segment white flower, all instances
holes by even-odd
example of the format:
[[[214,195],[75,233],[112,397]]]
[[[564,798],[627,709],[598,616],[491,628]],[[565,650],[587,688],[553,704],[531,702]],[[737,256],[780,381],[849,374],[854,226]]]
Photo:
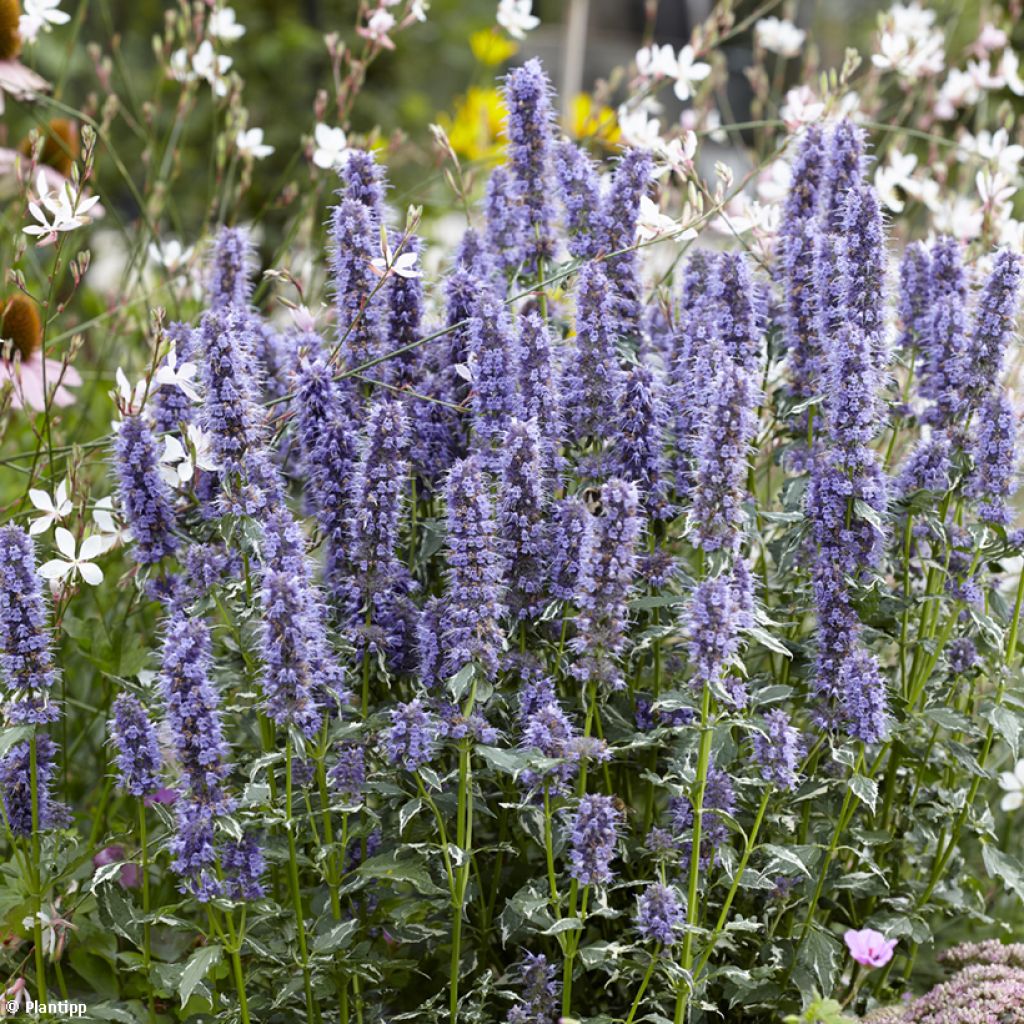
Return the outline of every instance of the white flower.
[[[665,164],[658,171],[659,175],[669,170],[675,171],[681,177],[686,178],[694,168],[694,158],[696,154],[698,144],[695,132],[687,129],[682,139],[676,137],[661,145],[659,155],[665,160]]]
[[[937,203],[933,213],[933,227],[937,232],[951,235],[960,240],[972,240],[980,236],[983,224],[983,211],[978,203],[965,196],[958,196],[943,203]]]
[[[774,161],[759,174],[757,180],[757,193],[760,200],[765,203],[782,203],[788,195],[792,172],[790,165],[786,160],[780,158]]]
[[[427,19],[427,12],[429,9],[429,4],[428,0],[411,0],[409,8],[409,14],[416,20],[424,23]]]
[[[38,222],[23,228],[24,233],[39,237],[38,246],[54,240],[58,232],[69,232],[88,223],[90,219],[87,215],[90,209],[100,201],[98,196],[83,198],[81,193],[73,194],[71,181],[66,181],[61,188],[51,191],[44,172],[40,171],[36,182],[37,200],[29,203],[29,211]]]
[[[185,83],[194,81],[196,77],[192,69],[187,50],[183,48],[179,48],[172,53],[169,62],[169,73],[172,79]]]
[[[968,60],[967,65],[967,73],[975,82],[980,90],[995,90],[1003,88],[1006,83],[998,71],[993,72],[990,59],[980,61]]]
[[[315,148],[313,156],[313,161],[316,166],[325,169],[338,169],[345,164],[347,149],[347,139],[344,130],[340,128],[334,128],[322,123],[317,123],[314,133]]]
[[[173,274],[182,269],[191,259],[194,253],[194,247],[184,247],[181,242],[176,239],[167,239],[167,240],[150,242],[147,248],[147,254],[150,261],[158,264],[169,272]]]
[[[236,146],[242,156],[254,159],[263,159],[275,152],[275,147],[263,143],[264,133],[263,129],[256,128],[239,131],[236,137]]]
[[[417,253],[410,251],[401,252],[396,258],[387,240],[386,233],[382,229],[381,242],[381,256],[370,261],[372,266],[378,276],[385,276],[390,272],[407,279],[421,276],[421,272],[415,268]]]
[[[998,169],[994,172],[987,169],[977,172],[976,186],[984,208],[994,211],[998,217],[1005,213],[1010,213],[1005,208],[1010,202],[1017,191],[1016,187],[1005,179]]]
[[[811,88],[806,85],[802,85],[791,89],[786,93],[784,103],[781,109],[780,114],[787,127],[792,131],[802,125],[816,122],[824,115],[825,105],[817,96]]]
[[[806,39],[806,33],[790,21],[771,16],[760,20],[755,27],[755,36],[757,41],[764,49],[784,57],[790,58],[798,55]]]
[[[1008,47],[1003,53],[1000,63],[999,73],[1008,88],[1017,96],[1024,96],[1024,81],[1019,74],[1019,58],[1017,54],[1012,48]]]
[[[1008,40],[1007,33],[990,22],[986,22],[979,33],[974,45],[980,53],[987,54],[1007,46]]]
[[[178,387],[191,401],[198,402],[200,397],[195,387],[195,380],[198,370],[196,364],[189,362],[184,362],[179,367],[177,363],[176,348],[172,345],[163,364],[156,370],[155,381],[157,386]]]
[[[692,45],[687,44],[680,51],[677,59],[675,93],[679,100],[684,102],[694,95],[694,84],[706,79],[712,70],[709,64],[695,61],[695,52]]]
[[[19,19],[19,32],[23,42],[34,43],[41,31],[49,31],[50,25],[63,25],[70,21],[70,15],[60,10],[59,5],[60,0],[24,0],[23,11]]]
[[[623,139],[630,146],[646,149],[660,149],[663,144],[660,132],[661,124],[659,119],[649,117],[647,111],[641,107],[630,112],[625,106],[621,106],[617,114],[620,131]]]
[[[192,58],[192,70],[198,78],[206,80],[210,85],[215,96],[220,97],[227,96],[228,86],[224,77],[233,64],[233,59],[225,55],[220,55],[215,52],[212,43],[208,40],[204,40],[201,44]]]
[[[965,132],[960,141],[960,149],[965,156],[975,154],[990,164],[994,165],[1005,178],[1012,179],[1016,177],[1019,167],[1024,160],[1024,146],[1010,143],[1008,132],[1004,127],[994,132],[980,131],[976,137]]]
[[[76,544],[74,536],[65,528],[57,527],[55,531],[56,546],[64,558],[47,561],[39,567],[38,572],[44,579],[52,582],[67,579],[72,583],[76,575],[80,575],[85,582],[93,586],[99,585],[103,579],[103,571],[92,561],[106,551],[104,538],[94,535],[84,538],[76,554]]]
[[[30,535],[35,536],[46,532],[55,524],[60,522],[72,511],[73,505],[68,496],[68,487],[66,479],[59,484],[54,497],[42,490],[36,489],[29,489],[29,498],[33,506],[43,514],[34,520],[29,528]]]
[[[219,467],[214,459],[209,435],[196,425],[192,424],[188,426],[186,435],[187,447],[176,437],[172,435],[164,436],[165,448],[159,460],[158,470],[167,483],[173,487],[185,484],[192,480],[196,469],[207,471],[216,471]]]
[[[527,32],[531,31],[540,25],[540,19],[532,14],[532,0],[500,0],[496,16],[497,24],[501,27],[513,38],[523,40]]]
[[[131,536],[130,531],[122,526],[115,517],[113,498],[108,496],[97,501],[94,506],[92,514],[93,523],[99,531],[97,535],[103,543],[103,553],[109,551],[119,543],[128,541]]]
[[[679,223],[661,212],[657,204],[647,196],[641,196],[636,229],[637,239],[641,241],[649,241],[661,236],[672,233],[680,228]]]
[[[1000,803],[1000,808],[1005,812],[1012,812],[1024,806],[1024,758],[1017,761],[1015,768],[1012,772],[1002,772],[999,777],[999,787],[1005,791]]]
[[[894,212],[901,212],[904,207],[904,201],[895,190],[899,188],[910,193],[912,186],[908,187],[917,164],[917,157],[912,154],[903,154],[897,149],[890,149],[886,164],[877,168],[875,175],[875,186],[884,205]]]
[[[943,31],[933,28],[935,12],[921,8],[917,3],[906,5],[898,4],[880,16],[880,34],[877,53],[872,56],[872,63],[881,70],[891,70],[905,78],[914,80],[939,74],[943,70],[945,42]]]
[[[133,388],[122,368],[118,367],[115,376],[117,386],[113,396],[118,409],[122,415],[132,415],[140,410],[147,394],[147,384],[146,380],[140,380]]]
[[[237,22],[234,10],[230,7],[225,7],[211,13],[207,26],[207,31],[210,36],[228,42],[236,41],[246,33],[246,27]]]
[[[647,79],[676,78],[678,73],[678,63],[674,49],[671,44],[655,45],[643,48],[638,51],[635,58],[639,74]]]

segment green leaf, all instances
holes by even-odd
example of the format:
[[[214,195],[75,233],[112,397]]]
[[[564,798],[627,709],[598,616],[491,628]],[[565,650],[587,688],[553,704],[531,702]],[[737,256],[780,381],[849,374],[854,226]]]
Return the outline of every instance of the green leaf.
[[[475,665],[471,663],[466,665],[455,674],[447,680],[446,686],[454,701],[459,701],[468,690],[475,672]]]
[[[1024,902],[1024,865],[1011,855],[1003,852],[990,844],[985,844],[982,849],[983,860],[987,871],[990,877],[1001,879]]]
[[[487,746],[478,746],[475,752],[492,767],[498,771],[511,775],[516,776],[536,760],[536,756],[528,751],[521,750],[505,749]]]
[[[753,626],[745,629],[746,634],[770,651],[780,654],[788,658],[792,658],[792,652],[776,637],[766,630],[758,626]]]
[[[818,991],[831,991],[838,973],[840,948],[836,939],[829,933],[813,927],[808,933],[800,958],[801,965],[811,973],[815,980]]]
[[[573,917],[572,918],[566,917],[556,922],[548,928],[541,934],[550,935],[558,935],[570,931],[581,931],[583,926],[582,922],[579,918]]]
[[[217,944],[201,947],[195,951],[186,964],[182,972],[178,987],[178,991],[181,1007],[186,1005],[197,987],[203,980],[212,967],[220,962],[223,951],[221,946]]]
[[[415,856],[394,850],[369,859],[357,868],[357,873],[365,877],[372,878],[386,879],[393,882],[409,884],[420,893],[424,895],[437,895],[445,892],[431,878],[425,863]]]
[[[1000,705],[995,705],[983,709],[982,715],[1004,739],[1011,749],[1014,758],[1018,757],[1019,753],[1021,730],[1021,724],[1019,716],[1009,709]]]
[[[27,725],[22,725],[5,728],[0,732],[0,757],[17,744],[30,739],[34,733],[34,727]]]
[[[878,785],[874,780],[862,775],[854,775],[850,780],[850,787],[854,794],[860,801],[868,806],[873,814],[875,810],[878,796]]]
[[[359,923],[356,918],[336,924],[327,931],[315,936],[313,943],[313,953],[318,954],[329,954],[346,947],[351,939],[358,929]]]
[[[771,858],[769,866],[766,870],[766,874],[771,874],[780,865],[794,867],[806,876],[811,877],[810,867],[805,857],[800,855],[794,848],[780,846],[773,844],[766,844],[760,848]]]

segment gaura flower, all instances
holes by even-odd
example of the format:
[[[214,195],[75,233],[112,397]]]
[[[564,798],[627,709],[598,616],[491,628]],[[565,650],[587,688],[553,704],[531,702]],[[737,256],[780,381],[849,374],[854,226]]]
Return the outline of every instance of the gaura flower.
[[[1015,811],[1024,806],[1024,758],[1017,762],[1013,771],[1001,773],[999,779],[999,787],[1005,791],[1000,803],[1000,809],[1005,812]]]
[[[368,16],[366,26],[360,27],[357,31],[360,36],[386,49],[393,50],[396,46],[388,34],[395,26],[397,19],[382,5]]]
[[[20,25],[22,15],[19,0],[0,0],[0,114],[4,109],[4,92],[20,100],[30,99],[34,94],[46,91],[49,87],[48,83],[34,72],[21,64],[18,58],[21,52],[23,40]]]
[[[242,157],[260,160],[272,155],[276,148],[264,143],[264,131],[260,128],[252,128],[247,130],[239,131],[236,137],[236,147]]]
[[[42,357],[42,323],[36,305],[24,295],[18,294],[8,299],[0,309],[0,338],[6,343],[0,351],[0,382],[10,381],[12,388],[12,403],[15,408],[29,408],[41,411],[47,407],[47,391],[53,391],[51,403],[62,408],[73,403],[73,394],[66,388],[81,385],[81,378],[76,370],[56,359]]]
[[[210,13],[207,25],[207,33],[212,37],[227,42],[232,42],[241,38],[246,32],[245,26],[237,22],[235,11],[230,7],[223,7]]]
[[[33,43],[41,31],[49,31],[51,25],[63,25],[70,21],[70,15],[59,9],[59,0],[24,0],[24,11],[19,20],[19,31],[24,42]]]
[[[107,550],[105,538],[93,534],[85,538],[77,549],[74,536],[65,528],[57,527],[55,531],[55,539],[58,550],[65,557],[50,560],[40,565],[38,572],[45,579],[53,583],[67,579],[72,583],[78,574],[86,582],[93,586],[97,586],[103,581],[103,572],[92,560],[98,557]]]
[[[677,58],[676,79],[674,90],[676,97],[683,102],[691,98],[695,92],[695,85],[707,78],[711,71],[710,64],[696,61],[694,47],[688,44],[681,49]]]
[[[313,161],[316,166],[325,169],[338,169],[344,165],[347,152],[347,139],[344,130],[340,128],[334,128],[322,123],[317,123],[314,132],[315,147],[313,155]]]
[[[170,435],[164,436],[165,448],[160,458],[159,471],[170,486],[175,487],[192,481],[196,469],[213,473],[219,468],[212,452],[210,438],[198,425],[189,424],[186,435],[187,445],[182,443],[177,437]]]
[[[892,959],[894,950],[897,943],[897,939],[887,939],[879,932],[869,928],[857,931],[852,929],[845,932],[844,939],[851,956],[857,963],[870,969],[884,966]]]
[[[43,246],[55,241],[58,234],[72,231],[90,222],[89,211],[100,201],[98,196],[85,197],[83,192],[74,193],[71,181],[63,180],[58,188],[53,189],[46,173],[40,169],[36,182],[37,199],[29,203],[29,211],[38,223],[23,228],[24,233],[37,237],[37,246]]]
[[[396,257],[387,240],[386,233],[382,231],[381,242],[381,256],[371,260],[371,264],[377,274],[382,277],[393,274],[406,279],[421,277],[421,272],[415,268],[417,253],[413,251],[400,252]]]
[[[155,382],[158,387],[177,387],[193,402],[199,401],[200,396],[196,388],[196,383],[195,379],[199,369],[196,364],[188,361],[178,364],[176,348],[172,345],[163,363],[156,371]]]
[[[532,14],[532,0],[500,0],[498,7],[496,18],[497,23],[514,39],[523,40],[527,32],[531,31],[540,25],[540,19]]]
[[[34,520],[29,528],[30,535],[35,536],[48,531],[50,527],[60,522],[72,511],[73,505],[68,496],[68,483],[66,479],[59,484],[53,497],[45,491],[38,489],[29,489],[29,498],[33,506],[43,514]]]
[[[233,64],[233,58],[215,52],[212,43],[208,40],[204,40],[201,44],[192,58],[191,65],[192,71],[196,77],[208,81],[215,97],[223,97],[227,95],[228,85],[225,77]]]
[[[755,37],[759,45],[764,49],[784,57],[790,58],[798,55],[806,38],[806,32],[798,28],[790,21],[773,17],[765,17],[755,24]]]

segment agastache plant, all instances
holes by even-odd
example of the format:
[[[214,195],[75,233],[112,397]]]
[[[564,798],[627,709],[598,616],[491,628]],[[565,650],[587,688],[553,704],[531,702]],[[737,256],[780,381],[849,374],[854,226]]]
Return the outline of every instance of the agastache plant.
[[[956,976],[934,988],[934,953],[982,928],[1007,940],[1024,926],[1013,822],[1024,806],[1020,620],[1024,610],[1016,393],[1021,262],[1014,94],[1020,84],[1008,12],[989,4],[966,71],[932,10],[904,3],[881,15],[876,52],[803,82],[810,23],[719,11],[674,46],[655,33],[631,67],[560,107],[540,60],[510,66],[492,90],[479,80],[426,137],[400,94],[401,134],[357,106],[403,31],[420,31],[425,2],[360,4],[351,34],[326,34],[330,79],[314,86],[311,119],[264,118],[243,85],[241,8],[209,3],[167,23],[154,55],[162,85],[120,105],[102,46],[94,63],[108,96],[99,149],[88,117],[57,181],[50,127],[31,115],[54,103],[26,63],[49,68],[56,40],[26,50],[37,17],[60,32],[59,3],[0,3],[0,84],[7,92],[9,225],[58,217],[0,254],[0,394],[7,478],[0,542],[0,822],[7,1006],[54,991],[105,1019],[457,1024],[818,1019],[963,1024],[973,1010],[1015,1020],[1024,953],[993,941],[949,953]],[[128,230],[118,287],[73,246],[91,229],[72,203],[109,185],[107,228]],[[475,34],[471,51],[484,63],[536,26],[529,2],[501,0],[496,30]],[[193,175],[196,196],[171,191],[205,110],[211,175]],[[716,105],[748,48],[751,119],[736,125]],[[119,349],[115,410],[105,400],[110,336]],[[127,125],[146,181],[118,152]],[[435,30],[426,58],[444,67],[446,33]],[[670,120],[654,111],[670,89],[683,106]],[[70,110],[75,69],[53,91]],[[167,125],[167,144],[147,145],[153,125]]]

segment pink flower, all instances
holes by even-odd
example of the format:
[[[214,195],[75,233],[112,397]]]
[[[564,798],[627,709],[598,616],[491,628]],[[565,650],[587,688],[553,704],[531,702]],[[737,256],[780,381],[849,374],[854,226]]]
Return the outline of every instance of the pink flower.
[[[110,864],[119,863],[125,860],[125,849],[119,845],[113,845],[100,850],[93,858],[94,867],[100,868]],[[126,863],[121,867],[118,880],[122,888],[138,888],[141,883],[141,871],[135,863]]]
[[[872,929],[863,929],[859,931],[849,930],[844,934],[844,939],[851,956],[857,963],[870,969],[884,966],[892,959],[894,950],[897,943],[896,939],[887,939],[879,932]]]
[[[44,365],[39,353],[35,352],[27,358],[22,359],[19,364],[0,358],[0,384],[9,380],[13,385],[12,404],[15,408],[27,407],[41,411],[46,408],[46,391],[50,390],[57,381],[61,381],[54,393],[52,404],[61,407],[73,404],[74,395],[66,388],[80,385],[82,381],[79,373],[70,366],[64,367],[59,360],[49,358],[45,359],[45,370],[46,388],[44,389]]]

